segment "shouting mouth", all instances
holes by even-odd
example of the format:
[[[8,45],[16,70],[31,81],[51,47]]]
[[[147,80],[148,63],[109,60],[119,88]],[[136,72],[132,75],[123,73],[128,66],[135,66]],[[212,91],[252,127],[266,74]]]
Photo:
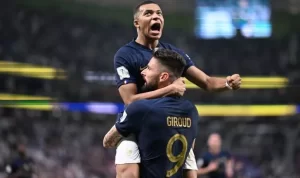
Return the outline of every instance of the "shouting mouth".
[[[161,24],[159,23],[154,23],[152,26],[151,24],[150,31],[155,34],[159,34],[161,30]]]

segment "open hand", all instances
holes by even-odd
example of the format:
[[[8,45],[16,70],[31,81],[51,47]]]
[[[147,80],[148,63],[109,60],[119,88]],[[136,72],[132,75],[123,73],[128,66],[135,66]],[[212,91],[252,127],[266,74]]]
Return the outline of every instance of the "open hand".
[[[214,171],[217,170],[219,165],[218,166],[218,162],[211,162],[210,164],[209,162],[208,168],[210,171]]]
[[[181,96],[183,96],[186,90],[186,86],[183,78],[178,78],[178,79],[174,81],[171,85],[173,86],[173,92],[171,93],[176,94],[177,94]]]

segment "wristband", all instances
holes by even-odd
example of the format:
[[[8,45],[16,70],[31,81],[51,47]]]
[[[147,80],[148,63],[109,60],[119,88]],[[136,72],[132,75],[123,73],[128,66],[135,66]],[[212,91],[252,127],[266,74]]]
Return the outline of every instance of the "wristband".
[[[232,90],[232,88],[228,83],[228,82],[227,80],[225,84],[226,88],[227,88],[231,90]]]

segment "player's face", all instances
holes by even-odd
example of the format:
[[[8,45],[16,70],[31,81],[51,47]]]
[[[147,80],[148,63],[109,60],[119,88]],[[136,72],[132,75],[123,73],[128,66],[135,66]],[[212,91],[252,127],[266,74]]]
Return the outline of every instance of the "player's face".
[[[214,134],[212,135],[211,135],[208,141],[208,143],[209,147],[215,150],[219,150],[221,147],[222,142],[220,136],[215,134]]]
[[[140,7],[140,10],[134,21],[134,23],[135,27],[140,31],[138,32],[142,33],[145,37],[156,40],[161,38],[162,32],[164,25],[164,20],[161,8],[156,4],[147,4]]]
[[[26,149],[25,145],[21,144],[19,146],[18,144],[17,150],[19,154],[19,155],[24,156],[26,151]]]
[[[143,87],[143,91],[145,92],[148,91],[152,91],[158,89],[161,83],[165,82],[169,78],[169,74],[166,72],[162,72],[162,67],[160,63],[154,58],[152,58],[149,62],[146,69],[144,69],[141,73],[145,81],[145,83]]]

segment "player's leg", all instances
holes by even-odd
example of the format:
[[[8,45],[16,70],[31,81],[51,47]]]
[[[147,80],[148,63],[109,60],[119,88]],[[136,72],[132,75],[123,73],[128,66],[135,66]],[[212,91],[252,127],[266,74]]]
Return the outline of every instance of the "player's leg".
[[[196,161],[195,156],[193,150],[194,149],[190,149],[189,156],[188,154],[183,170],[184,168],[184,178],[197,178],[197,170],[198,170]]]
[[[127,163],[129,164],[122,164],[116,165],[116,170],[117,178],[139,178],[139,165],[137,164],[133,164]]]
[[[121,140],[117,147],[115,161],[117,178],[139,178],[139,170],[140,156],[137,144],[133,135],[130,136]]]

